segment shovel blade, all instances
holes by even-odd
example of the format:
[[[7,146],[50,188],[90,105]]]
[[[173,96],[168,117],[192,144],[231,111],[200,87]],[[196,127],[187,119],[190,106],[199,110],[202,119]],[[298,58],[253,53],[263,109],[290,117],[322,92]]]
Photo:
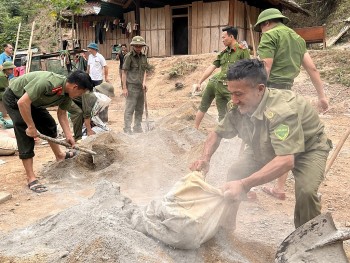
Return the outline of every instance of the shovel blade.
[[[318,216],[298,228],[287,237],[280,245],[276,253],[275,262],[282,263],[309,262],[307,263],[347,263],[349,262],[345,253],[342,241],[345,239],[334,240],[334,236],[337,236],[337,232],[339,232],[336,228],[334,222],[330,213],[326,213]],[[317,244],[321,244],[322,245],[314,246]],[[329,242],[331,240],[334,242]]]

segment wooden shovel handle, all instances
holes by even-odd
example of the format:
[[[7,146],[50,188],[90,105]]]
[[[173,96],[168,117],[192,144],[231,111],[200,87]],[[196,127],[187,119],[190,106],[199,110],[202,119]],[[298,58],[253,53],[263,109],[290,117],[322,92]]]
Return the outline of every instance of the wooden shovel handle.
[[[327,174],[333,164],[339,153],[342,147],[349,136],[350,134],[350,128],[348,128],[344,135],[342,137],[339,142],[336,146],[336,148],[331,157],[328,163],[327,163],[324,175],[326,177]]]
[[[58,144],[64,146],[68,148],[72,148],[80,151],[94,155],[96,155],[96,152],[92,151],[88,149],[83,148],[75,145],[74,147],[68,143],[57,139],[55,138],[50,137],[39,133],[38,136],[41,139]]]

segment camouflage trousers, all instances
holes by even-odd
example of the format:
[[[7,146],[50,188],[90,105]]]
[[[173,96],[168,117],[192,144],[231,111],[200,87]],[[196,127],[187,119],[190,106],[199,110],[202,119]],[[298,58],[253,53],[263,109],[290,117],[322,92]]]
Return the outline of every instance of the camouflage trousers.
[[[126,100],[124,116],[124,130],[131,130],[132,121],[134,116],[134,124],[133,129],[141,129],[141,125],[142,117],[144,109],[144,95],[143,90],[140,84],[139,85],[133,84],[127,84],[128,94]]]

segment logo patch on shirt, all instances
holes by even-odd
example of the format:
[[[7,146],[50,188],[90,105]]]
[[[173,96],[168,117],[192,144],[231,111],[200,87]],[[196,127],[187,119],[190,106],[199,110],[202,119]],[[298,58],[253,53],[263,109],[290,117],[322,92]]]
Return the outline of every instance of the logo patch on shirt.
[[[283,141],[288,137],[289,133],[289,126],[284,124],[280,124],[277,128],[275,128],[274,132],[277,138]]]

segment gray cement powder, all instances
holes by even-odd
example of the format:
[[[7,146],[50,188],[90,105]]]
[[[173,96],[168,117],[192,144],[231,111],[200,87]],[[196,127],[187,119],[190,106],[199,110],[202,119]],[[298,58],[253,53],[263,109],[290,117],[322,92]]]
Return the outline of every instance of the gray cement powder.
[[[188,164],[197,158],[201,151],[200,148],[206,136],[202,133],[191,127],[195,111],[191,106],[185,105],[176,112],[162,119],[156,129],[146,134],[130,136],[123,134],[107,133],[86,141],[86,146],[98,144],[97,149],[103,152],[105,147],[108,157],[109,166],[99,163],[94,167],[89,166],[88,161],[83,155],[75,160],[52,164],[47,166],[42,173],[47,182],[65,186],[62,191],[69,192],[76,188],[97,183],[95,195],[78,205],[65,210],[53,216],[47,217],[24,229],[16,230],[6,235],[0,235],[0,262],[123,262],[127,263],[140,262],[173,262],[177,263],[228,262],[249,262],[222,237],[216,237],[196,250],[180,250],[172,248],[132,228],[132,220],[139,212],[140,207],[135,204],[144,205],[153,199],[162,197],[180,177],[188,173]],[[217,186],[221,185],[225,180],[223,175],[236,154],[232,147],[240,141],[222,141],[221,150],[213,156],[213,162],[218,164],[213,167],[207,177],[210,183]],[[125,196],[133,196],[135,203]],[[122,190],[122,195],[119,190],[119,185]]]

